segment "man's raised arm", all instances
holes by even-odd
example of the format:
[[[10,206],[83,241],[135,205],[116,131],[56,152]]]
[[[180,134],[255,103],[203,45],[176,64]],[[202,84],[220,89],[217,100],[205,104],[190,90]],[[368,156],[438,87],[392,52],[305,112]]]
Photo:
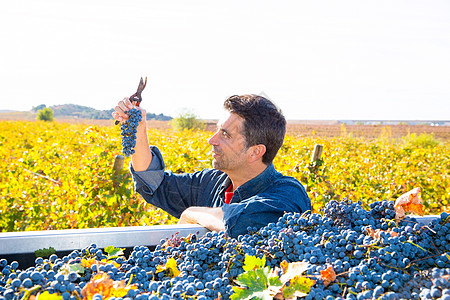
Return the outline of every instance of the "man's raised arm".
[[[129,98],[125,98],[121,101],[119,101],[112,115],[113,115],[114,119],[122,123],[125,123],[129,116],[125,113],[133,108],[140,110],[142,114],[142,119],[137,128],[136,139],[136,146],[134,147],[135,153],[131,157],[133,167],[135,171],[145,171],[149,166],[152,160],[152,154],[149,147],[146,124],[146,111],[139,107],[134,106],[130,101]]]

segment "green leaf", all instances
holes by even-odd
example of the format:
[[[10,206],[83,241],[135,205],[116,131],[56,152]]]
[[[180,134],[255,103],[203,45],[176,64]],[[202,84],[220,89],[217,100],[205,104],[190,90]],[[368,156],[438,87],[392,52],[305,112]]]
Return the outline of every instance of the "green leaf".
[[[75,272],[79,274],[83,274],[85,270],[85,268],[80,264],[82,263],[74,263],[76,264],[72,264],[68,265],[68,268],[69,272]]]
[[[78,274],[83,274],[85,270],[81,263],[75,263],[73,264],[65,264],[60,268],[59,272],[63,273],[64,274],[68,274],[71,272],[75,272]]]
[[[235,281],[241,287],[233,287],[234,293],[229,297],[233,300],[238,299],[252,299],[256,297],[256,299],[271,299],[270,292],[268,289],[268,275],[270,271],[270,267],[265,267],[267,268],[262,268],[250,270],[240,274]]]
[[[262,300],[271,300],[274,298],[273,297],[268,290],[250,293],[247,289],[238,287],[233,287],[233,289],[234,293],[230,296],[230,299],[235,300],[239,299],[240,300],[249,300],[253,299]]]
[[[104,250],[108,255],[108,257],[114,257],[124,255],[123,248],[117,248],[113,246],[108,246],[104,248]]]
[[[39,249],[34,252],[36,257],[48,258],[51,255],[56,253],[56,250],[52,247],[48,247],[50,248],[45,248]]]
[[[287,286],[283,287],[283,294],[284,298],[290,298],[294,296],[299,297],[303,297],[307,295],[310,291],[311,287],[315,284],[315,281],[309,278],[302,276],[296,276],[289,281],[289,286]]]
[[[275,287],[281,287],[282,285],[282,283],[279,277],[277,276],[273,277],[270,277],[269,280],[269,285]]]
[[[243,267],[244,271],[248,271],[252,270],[256,268],[262,268],[265,266],[266,260],[264,255],[262,259],[261,259],[255,256],[250,256],[246,254],[245,256],[244,263]]]

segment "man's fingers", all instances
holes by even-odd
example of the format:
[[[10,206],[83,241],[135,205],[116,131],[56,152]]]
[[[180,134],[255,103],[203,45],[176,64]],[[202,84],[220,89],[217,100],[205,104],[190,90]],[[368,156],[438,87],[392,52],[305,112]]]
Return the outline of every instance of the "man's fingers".
[[[132,109],[135,108],[141,110],[143,116],[143,120],[145,120],[146,111],[143,109],[134,105],[129,99],[130,98],[124,98],[123,100],[119,101],[112,114],[115,120],[116,120],[122,123],[126,122],[127,121],[129,117],[127,113]]]
[[[126,109],[126,111],[128,111],[132,109],[133,107],[134,109],[134,106],[130,100],[128,99],[130,98],[124,98],[122,102],[123,102],[124,106]]]
[[[117,105],[114,109],[116,113],[116,116],[114,116],[117,120],[121,121],[119,118],[120,116],[122,119],[122,121],[127,119],[128,119],[128,117],[127,112],[133,108],[134,107],[133,105],[128,98],[124,98],[123,100],[119,101]]]
[[[112,115],[114,119],[122,123],[123,123],[127,120],[125,119],[118,113],[117,112],[113,112]]]
[[[119,107],[121,111],[119,111],[120,114],[120,112],[124,113],[129,111],[130,109],[127,104],[126,104],[124,100],[122,102],[121,100],[118,104],[118,108]]]

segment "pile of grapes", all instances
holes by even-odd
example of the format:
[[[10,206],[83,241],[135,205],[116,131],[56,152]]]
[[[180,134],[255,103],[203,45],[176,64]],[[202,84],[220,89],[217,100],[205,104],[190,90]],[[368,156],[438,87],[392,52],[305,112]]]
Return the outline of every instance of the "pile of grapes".
[[[128,116],[126,123],[122,124],[121,127],[122,144],[123,150],[123,154],[127,157],[135,153],[134,148],[136,144],[136,138],[137,128],[139,123],[142,119],[141,111],[135,108],[133,108],[127,112]]]
[[[187,238],[175,237],[163,241],[152,251],[144,246],[136,246],[127,258],[123,255],[111,255],[93,245],[81,250],[77,250],[62,258],[52,255],[47,259],[37,258],[35,266],[21,271],[16,261],[9,263],[0,259],[0,300],[27,299],[36,293],[56,295],[65,300],[84,298],[99,300],[108,298],[98,285],[92,285],[93,279],[97,274],[103,274],[112,282],[122,282],[121,293],[113,294],[112,299],[118,300],[181,299],[234,299],[232,287],[238,284],[236,278],[243,272],[244,256],[265,257],[266,265],[272,268],[280,265],[282,261],[293,262],[304,261],[307,266],[303,276],[314,278],[315,282],[303,299],[450,299],[450,262],[448,252],[450,248],[450,222],[448,213],[443,213],[428,224],[419,224],[415,218],[407,217],[398,223],[395,220],[394,202],[380,201],[372,203],[369,210],[362,209],[361,203],[331,201],[326,206],[322,214],[309,214],[287,213],[277,221],[258,230],[249,227],[249,233],[236,239],[228,237],[223,233],[210,232],[201,237],[191,236]],[[327,285],[316,275],[331,266],[336,274],[335,280]],[[94,295],[85,293],[88,286]],[[89,263],[79,267],[82,261]]]

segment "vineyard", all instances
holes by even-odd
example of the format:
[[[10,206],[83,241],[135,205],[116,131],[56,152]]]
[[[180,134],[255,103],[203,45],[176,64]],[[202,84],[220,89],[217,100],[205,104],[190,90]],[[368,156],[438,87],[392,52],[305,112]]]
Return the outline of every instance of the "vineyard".
[[[115,175],[112,166],[116,155],[121,154],[120,126],[109,126],[52,122],[2,121],[0,125],[0,158],[2,162],[0,172],[0,231],[14,231],[164,224],[174,224],[177,220],[160,210],[149,205],[133,191],[133,184],[127,169],[129,158],[125,161],[125,168]],[[364,208],[374,201],[387,199],[392,200],[417,186],[421,186],[426,214],[437,214],[443,211],[448,211],[450,198],[450,145],[448,140],[438,139],[433,135],[424,133],[418,134],[412,133],[394,138],[389,130],[383,130],[377,137],[369,139],[355,136],[342,127],[338,136],[329,137],[312,133],[307,136],[289,132],[283,146],[274,162],[275,168],[284,174],[298,178],[307,188],[315,212],[319,212],[331,200],[342,200],[361,201]],[[149,129],[149,143],[158,145],[164,155],[167,169],[177,173],[190,172],[211,166],[210,146],[206,142],[212,132],[206,131],[174,132],[170,129]],[[313,163],[310,158],[315,144],[324,145],[322,158]]]
[[[18,262],[0,258],[0,300],[83,300],[232,299],[353,299],[450,299],[450,216],[447,212],[450,195],[450,143],[426,133],[411,133],[395,138],[388,129],[375,138],[356,137],[343,126],[340,136],[305,135],[290,131],[274,163],[276,168],[283,173],[297,178],[305,185],[313,205],[313,214],[288,213],[261,229],[249,228],[249,233],[234,239],[221,232],[208,232],[204,236],[168,237],[153,249],[137,244],[127,258],[122,249],[111,246],[102,249],[92,244],[62,257],[52,254],[47,258],[37,257],[33,267],[21,270]],[[3,162],[1,169],[0,228],[5,231],[81,228],[175,223],[176,219],[149,205],[134,193],[130,175],[126,168],[117,171],[113,167],[114,159],[121,151],[120,127],[80,124],[0,121],[0,157]],[[211,166],[210,146],[205,142],[212,132],[192,131],[176,132],[169,129],[151,129],[149,133],[150,143],[158,145],[163,152],[167,168],[178,173],[189,172]],[[425,225],[414,217],[398,218],[406,211],[423,211],[427,214],[441,214]],[[310,159],[316,144],[324,145],[321,158]],[[420,204],[419,191],[425,205]]]

